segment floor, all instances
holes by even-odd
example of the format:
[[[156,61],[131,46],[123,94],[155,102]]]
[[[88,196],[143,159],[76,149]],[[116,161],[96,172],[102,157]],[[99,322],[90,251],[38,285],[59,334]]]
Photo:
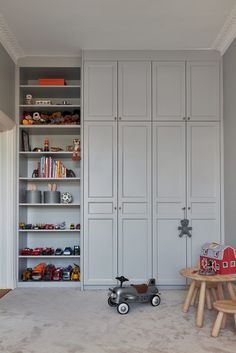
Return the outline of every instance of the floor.
[[[207,311],[204,328],[200,329],[195,327],[194,318],[195,309],[191,308],[189,314],[182,314],[181,307],[185,294],[185,290],[162,290],[162,301],[160,306],[155,308],[148,304],[133,304],[128,315],[122,316],[116,312],[116,308],[112,308],[107,305],[107,293],[103,291],[89,291],[81,292],[76,289],[44,289],[15,289],[0,300],[0,353],[7,353],[146,353],[188,353],[192,352],[205,353],[231,353],[236,351],[236,337],[232,318],[228,319],[226,327],[218,338],[210,338],[210,332],[216,313]]]

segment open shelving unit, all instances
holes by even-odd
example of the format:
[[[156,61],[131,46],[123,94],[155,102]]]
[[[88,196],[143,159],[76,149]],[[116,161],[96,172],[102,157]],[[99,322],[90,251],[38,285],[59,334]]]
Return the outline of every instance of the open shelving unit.
[[[76,281],[22,281],[22,273],[27,268],[32,268],[41,262],[54,265],[58,267],[66,267],[75,263],[81,266],[81,255],[54,255],[26,256],[20,255],[20,250],[26,247],[33,248],[43,248],[47,247],[60,248],[80,246],[82,252],[81,239],[81,229],[70,229],[70,224],[81,224],[81,161],[72,161],[73,152],[67,151],[67,146],[73,145],[73,139],[81,137],[81,124],[58,124],[38,124],[26,125],[22,124],[24,113],[31,113],[35,112],[44,113],[62,112],[66,111],[71,113],[80,110],[81,71],[79,66],[52,67],[31,67],[19,67],[18,72],[17,103],[19,119],[18,124],[18,177],[17,192],[18,196],[17,223],[34,224],[58,224],[64,221],[66,225],[66,229],[17,229],[17,258],[18,286],[23,287],[33,286],[72,287],[80,287],[82,282]],[[68,204],[58,203],[30,203],[26,201],[26,191],[30,184],[34,184],[40,192],[47,191],[49,183],[57,184],[57,191],[71,193],[73,197],[73,202]],[[76,177],[33,177],[32,172],[38,168],[38,162],[42,156],[50,157],[61,161],[66,168],[74,171]],[[38,78],[65,78],[66,85],[60,86],[54,85],[46,86],[38,85]],[[27,94],[31,94],[34,100],[51,100],[52,104],[42,105],[34,104],[26,105],[25,98]],[[49,152],[33,152],[34,147],[43,148],[46,136],[49,140]],[[29,150],[25,150],[22,137],[22,132],[27,134],[29,141]],[[50,147],[56,147],[64,149],[58,152],[51,152]],[[61,104],[64,100],[68,104]]]

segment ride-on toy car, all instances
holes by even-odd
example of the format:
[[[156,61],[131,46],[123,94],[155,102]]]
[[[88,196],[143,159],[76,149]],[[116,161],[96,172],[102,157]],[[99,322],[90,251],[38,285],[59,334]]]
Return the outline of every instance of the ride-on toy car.
[[[108,304],[112,307],[116,307],[118,312],[122,315],[129,313],[129,303],[141,303],[150,302],[152,306],[158,306],[161,301],[160,294],[156,285],[155,278],[149,279],[148,284],[140,284],[136,285],[132,284],[129,286],[123,287],[123,283],[129,280],[123,276],[115,277],[120,282],[120,286],[114,287],[113,289],[109,289],[108,298]]]

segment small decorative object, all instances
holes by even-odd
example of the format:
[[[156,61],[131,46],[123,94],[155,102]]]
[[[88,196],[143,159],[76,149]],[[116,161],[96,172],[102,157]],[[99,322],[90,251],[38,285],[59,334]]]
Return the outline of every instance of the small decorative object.
[[[39,147],[35,147],[33,150],[33,152],[43,152],[43,149]]]
[[[36,100],[35,103],[35,105],[51,105],[52,103],[52,101],[50,100]]]
[[[71,178],[76,177],[76,176],[73,170],[69,169],[67,169],[66,172],[66,177]]]
[[[25,100],[25,104],[28,105],[32,105],[33,104],[32,95],[30,94],[26,94]]]
[[[191,238],[192,235],[191,234],[189,231],[193,228],[188,226],[189,222],[189,220],[187,219],[183,219],[180,221],[181,225],[182,226],[177,227],[179,228],[177,229],[181,231],[179,235],[180,238],[184,236],[182,235],[186,235]]]
[[[73,152],[72,160],[77,161],[75,160],[79,160],[81,159],[80,152],[80,139],[74,139],[73,142],[74,149]]]
[[[45,191],[43,192],[44,196],[44,203],[60,203],[60,192],[55,190],[57,189],[57,188],[56,184],[48,184],[48,191]]]
[[[72,103],[67,102],[69,101],[63,100],[61,104],[64,105],[70,105]]]
[[[32,114],[26,113],[25,112],[24,117],[22,121],[22,124],[25,125],[32,125],[33,123],[33,119],[31,115]]]
[[[65,79],[61,78],[42,78],[38,79],[38,85],[43,85],[47,86],[48,85],[55,86],[59,85],[60,86],[65,85]]]
[[[49,150],[49,142],[48,138],[45,138],[44,143],[44,152],[48,152]]]
[[[33,115],[33,121],[36,123],[40,123],[41,117],[40,113],[38,112],[34,112]]]
[[[72,203],[73,199],[73,197],[71,193],[69,192],[64,192],[62,193],[61,194],[61,203],[66,204]]]
[[[74,255],[75,255],[79,256],[80,254],[80,247],[81,246],[78,245],[74,246]]]
[[[59,147],[52,147],[50,148],[51,152],[58,152],[63,151],[63,149]]]
[[[22,279],[23,281],[27,281],[31,279],[32,272],[32,268],[27,268],[27,269],[23,271],[22,275]]]
[[[38,169],[35,169],[32,174],[32,178],[38,178],[39,177],[38,173]]]
[[[74,230],[75,228],[75,226],[72,222],[70,225],[70,230]]]
[[[74,146],[72,145],[68,145],[67,147],[66,145],[66,150],[69,152],[73,152],[74,150]]]
[[[148,284],[142,284],[136,285],[132,284],[129,286],[123,287],[123,283],[129,280],[123,276],[115,277],[120,282],[120,286],[115,287],[109,290],[108,297],[108,304],[112,307],[116,307],[118,312],[122,315],[129,313],[129,303],[142,302],[142,303],[146,302],[150,302],[152,306],[156,307],[160,304],[161,300],[159,292],[154,278],[149,279]]]
[[[26,131],[22,130],[22,150],[25,151],[29,151],[31,150],[29,142],[29,135]]]
[[[221,245],[213,242],[214,243],[206,243],[202,246],[200,256],[200,268],[199,273],[204,275],[211,274],[219,274],[223,275],[228,274],[236,274],[236,255],[234,247]]]

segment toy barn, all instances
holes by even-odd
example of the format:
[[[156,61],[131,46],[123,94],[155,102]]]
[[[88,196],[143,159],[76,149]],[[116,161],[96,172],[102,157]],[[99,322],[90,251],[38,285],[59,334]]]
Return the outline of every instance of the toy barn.
[[[213,271],[217,274],[231,274],[236,273],[236,258],[235,249],[230,246],[226,246],[215,243],[206,243],[201,247],[200,262],[200,270],[206,272]]]

